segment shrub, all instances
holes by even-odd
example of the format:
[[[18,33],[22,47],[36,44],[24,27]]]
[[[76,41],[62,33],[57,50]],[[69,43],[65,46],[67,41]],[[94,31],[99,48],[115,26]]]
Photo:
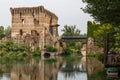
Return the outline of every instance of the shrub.
[[[96,56],[98,60],[103,62],[104,58],[104,54],[102,53],[98,53]]]
[[[6,57],[11,59],[15,59],[22,58],[26,57],[28,54],[27,46],[20,44],[22,45],[14,44],[13,42],[9,41],[4,41],[6,42],[0,43],[0,56],[2,57]]]
[[[67,47],[65,50],[65,54],[70,55],[68,54],[72,54],[72,51],[70,47]]]
[[[89,53],[88,52],[87,57],[95,57],[95,54],[93,53]]]
[[[35,56],[39,56],[41,52],[38,46],[33,52],[34,57]]]
[[[57,52],[57,48],[51,46],[47,46],[45,47],[46,51],[51,52]]]

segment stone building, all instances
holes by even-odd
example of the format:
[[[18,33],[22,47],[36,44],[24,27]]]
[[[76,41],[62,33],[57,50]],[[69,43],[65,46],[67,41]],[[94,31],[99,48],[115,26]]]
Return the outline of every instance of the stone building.
[[[27,42],[31,44],[29,45],[35,45],[35,44],[39,46],[42,49],[44,49],[44,46],[49,45],[58,46],[57,42],[58,42],[59,37],[58,32],[58,17],[53,13],[46,9],[42,6],[37,6],[39,7],[28,7],[14,8],[10,8],[10,9],[12,16],[12,29],[11,36],[14,42],[21,43],[26,41],[24,40],[29,41]]]

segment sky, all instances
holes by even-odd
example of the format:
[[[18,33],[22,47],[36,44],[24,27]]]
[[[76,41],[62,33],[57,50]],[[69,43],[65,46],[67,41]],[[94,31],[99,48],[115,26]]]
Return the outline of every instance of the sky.
[[[45,7],[43,8],[45,8],[56,14],[58,17],[58,24],[60,25],[58,29],[60,35],[62,34],[61,29],[65,28],[64,27],[64,25],[70,25],[68,26],[75,25],[76,25],[76,28],[79,29],[80,29],[81,33],[82,34],[87,33],[87,21],[93,21],[93,20],[92,16],[91,18],[89,14],[85,13],[79,8],[84,7],[85,7],[86,4],[83,3],[82,0],[1,0],[0,3],[1,7],[0,8],[0,26],[8,27],[10,25],[11,27],[11,18],[10,7],[14,8],[17,7],[30,7],[41,6],[41,5]]]

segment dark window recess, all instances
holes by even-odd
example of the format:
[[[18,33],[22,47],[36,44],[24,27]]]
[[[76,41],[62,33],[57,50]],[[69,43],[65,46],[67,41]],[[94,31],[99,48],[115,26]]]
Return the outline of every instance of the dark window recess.
[[[22,15],[22,14],[20,11],[20,19]]]
[[[35,15],[33,11],[32,15],[34,18]]]
[[[21,21],[24,26],[24,19],[21,20]]]
[[[21,37],[23,34],[23,30],[21,28],[20,31],[19,30]]]
[[[35,19],[34,20],[34,24],[35,26],[39,25],[39,20]]]
[[[31,34],[32,36],[36,36],[37,35],[37,31],[35,30],[31,30]]]
[[[50,27],[50,32],[53,36],[53,29],[54,28]]]

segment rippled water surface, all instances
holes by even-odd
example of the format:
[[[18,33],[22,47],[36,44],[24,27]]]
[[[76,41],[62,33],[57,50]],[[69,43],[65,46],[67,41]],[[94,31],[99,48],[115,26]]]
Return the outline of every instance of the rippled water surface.
[[[101,62],[94,58],[89,58],[78,56],[74,56],[62,57],[58,56],[56,57],[46,58],[42,58],[36,57],[22,60],[16,61],[18,60],[4,60],[0,61],[0,80],[119,80],[119,78],[115,78],[107,76],[106,74],[106,70]]]

